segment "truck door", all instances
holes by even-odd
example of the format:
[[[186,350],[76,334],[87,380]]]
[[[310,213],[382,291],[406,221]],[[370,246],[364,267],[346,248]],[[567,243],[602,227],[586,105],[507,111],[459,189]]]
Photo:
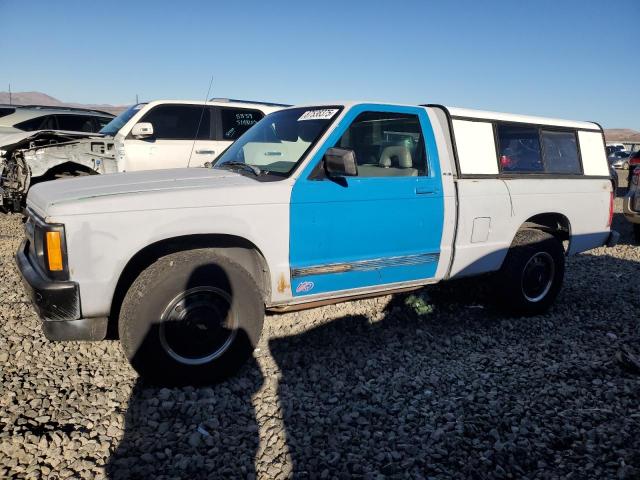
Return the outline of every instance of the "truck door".
[[[292,292],[294,296],[358,289],[434,278],[439,261],[444,217],[443,192],[438,153],[432,128],[425,110],[417,107],[398,107],[375,105],[359,105],[350,109],[296,182],[292,190],[290,228],[290,260]],[[326,150],[332,147],[354,150],[359,175],[336,180],[327,177],[320,163]]]

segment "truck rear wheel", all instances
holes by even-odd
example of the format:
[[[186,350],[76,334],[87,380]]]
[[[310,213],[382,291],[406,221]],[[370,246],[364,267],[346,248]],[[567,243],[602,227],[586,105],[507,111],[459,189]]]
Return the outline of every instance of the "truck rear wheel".
[[[533,315],[545,312],[551,305],[559,292],[563,282],[565,262],[564,251],[560,242],[550,234],[537,229],[526,229],[518,232],[508,252],[502,267],[497,276],[497,288],[498,298],[502,306],[515,313],[527,315]]]
[[[260,337],[264,316],[264,306],[259,290],[252,277],[242,267],[211,249],[198,249],[174,253],[161,258],[142,272],[130,287],[122,303],[118,325],[122,347],[133,368],[144,378],[156,384],[169,385],[215,383],[233,374],[250,356]]]

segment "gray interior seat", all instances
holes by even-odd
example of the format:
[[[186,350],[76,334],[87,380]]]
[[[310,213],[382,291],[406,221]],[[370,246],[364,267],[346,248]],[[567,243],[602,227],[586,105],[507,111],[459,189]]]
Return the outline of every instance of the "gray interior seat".
[[[381,166],[386,168],[394,166],[398,168],[413,168],[412,156],[409,150],[406,146],[388,146],[383,149],[379,162]]]
[[[410,149],[403,145],[388,145],[381,148],[381,152],[378,158],[377,162],[372,158],[373,162],[362,163],[358,165],[358,176],[363,177],[388,177],[411,176],[418,176],[418,169],[413,168],[413,161]]]

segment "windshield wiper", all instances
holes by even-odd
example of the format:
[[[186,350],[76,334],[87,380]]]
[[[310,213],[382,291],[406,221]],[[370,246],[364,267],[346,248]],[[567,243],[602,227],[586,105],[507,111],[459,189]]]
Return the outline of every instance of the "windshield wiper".
[[[252,173],[256,176],[260,176],[263,172],[261,169],[255,166],[238,161],[227,161],[220,165],[219,168],[222,168],[226,166],[234,167],[238,167],[246,171],[250,171]]]

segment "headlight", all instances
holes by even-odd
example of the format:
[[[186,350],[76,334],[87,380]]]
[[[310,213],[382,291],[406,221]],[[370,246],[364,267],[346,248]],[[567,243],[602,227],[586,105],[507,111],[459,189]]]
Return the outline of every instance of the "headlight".
[[[37,263],[50,278],[60,280],[68,280],[68,270],[66,250],[66,242],[64,225],[60,224],[51,224],[45,222],[30,212],[30,216],[25,226],[26,237],[30,240],[30,253],[37,259]]]
[[[63,257],[61,237],[61,232],[57,230],[52,231],[47,231],[45,239],[46,249],[46,256],[48,268],[52,272],[60,272],[64,270],[63,265]]]

